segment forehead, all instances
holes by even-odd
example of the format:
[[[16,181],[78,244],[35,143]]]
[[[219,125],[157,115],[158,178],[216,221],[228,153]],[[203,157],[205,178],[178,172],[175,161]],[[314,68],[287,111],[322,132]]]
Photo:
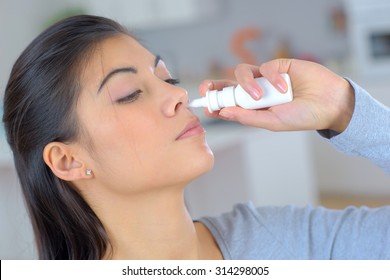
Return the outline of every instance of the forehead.
[[[126,35],[119,35],[105,39],[100,43],[99,43],[89,57],[85,67],[83,78],[84,82],[97,84],[103,77],[113,69],[123,67],[134,67],[138,69],[144,67],[149,67],[153,64],[155,56],[139,43],[138,41],[131,37]]]
[[[123,35],[119,35],[117,36],[108,38],[99,44],[94,53],[98,60],[100,58],[102,62],[106,65],[110,65],[114,64],[116,66],[121,63],[130,63],[135,64],[139,61],[148,60],[153,59],[154,56],[135,39],[129,36]]]

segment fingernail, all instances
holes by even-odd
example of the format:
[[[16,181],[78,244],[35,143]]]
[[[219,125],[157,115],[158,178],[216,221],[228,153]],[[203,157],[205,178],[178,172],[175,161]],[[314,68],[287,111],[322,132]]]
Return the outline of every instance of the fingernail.
[[[287,90],[286,86],[280,83],[277,83],[277,85],[278,89],[282,92],[280,93],[286,93],[288,89]]]
[[[248,89],[250,94],[255,100],[259,100],[261,98],[261,94],[255,87],[249,86],[248,85]]]
[[[232,119],[234,115],[232,114],[231,113],[231,112],[225,110],[221,110],[219,113],[219,115],[225,119]]]

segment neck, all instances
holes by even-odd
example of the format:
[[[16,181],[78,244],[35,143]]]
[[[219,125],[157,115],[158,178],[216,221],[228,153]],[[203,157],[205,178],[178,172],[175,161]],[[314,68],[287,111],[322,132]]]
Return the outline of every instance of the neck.
[[[204,244],[205,246],[204,230],[202,230],[202,236],[199,236],[199,226],[195,226],[188,212],[184,202],[184,192],[182,187],[180,192],[178,189],[172,189],[161,191],[153,191],[129,197],[118,196],[112,197],[105,196],[101,201],[105,205],[99,205],[94,209],[104,225],[108,233],[112,247],[107,254],[107,258],[120,259],[199,259],[210,258],[205,255]]]

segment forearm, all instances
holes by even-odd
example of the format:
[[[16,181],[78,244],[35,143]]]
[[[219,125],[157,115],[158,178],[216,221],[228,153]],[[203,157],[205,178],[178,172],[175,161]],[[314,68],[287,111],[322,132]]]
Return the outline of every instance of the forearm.
[[[389,108],[378,102],[363,89],[351,81],[350,82],[355,91],[355,101],[353,113],[348,125],[342,133],[338,134],[331,131],[321,131],[320,134],[325,137],[330,138],[330,143],[338,150],[346,154],[360,156],[367,158],[390,174],[390,112]]]

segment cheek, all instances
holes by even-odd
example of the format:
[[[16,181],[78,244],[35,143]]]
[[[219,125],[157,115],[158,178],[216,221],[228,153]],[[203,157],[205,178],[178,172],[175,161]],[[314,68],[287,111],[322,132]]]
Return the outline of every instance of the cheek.
[[[185,183],[208,171],[213,165],[213,156],[204,140],[199,139],[176,141],[172,126],[165,122],[158,122],[158,118],[149,113],[146,116],[144,112],[117,109],[109,111],[101,111],[92,118],[87,127],[94,144],[94,173],[98,181],[105,187],[120,193],[130,193],[169,185]]]
[[[135,117],[107,119],[94,128],[94,141],[98,156],[98,164],[102,177],[121,178],[129,184],[136,185],[142,184],[142,181],[150,177],[153,177],[153,173],[157,172],[162,160],[164,154],[168,148],[166,135],[164,135],[164,130],[159,127],[153,119],[147,118],[143,118],[139,115]]]

